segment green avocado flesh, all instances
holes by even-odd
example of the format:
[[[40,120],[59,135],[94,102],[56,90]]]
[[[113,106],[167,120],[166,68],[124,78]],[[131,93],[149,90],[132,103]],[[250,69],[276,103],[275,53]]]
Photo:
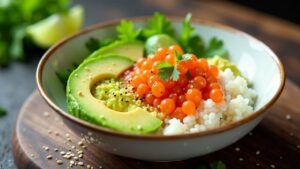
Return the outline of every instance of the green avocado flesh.
[[[126,54],[127,57],[134,61],[136,61],[140,58],[143,57],[144,51],[144,46],[143,42],[139,41],[118,41],[116,42],[111,44],[105,47],[99,49],[91,54],[86,60],[87,61],[90,59],[98,57],[101,57],[105,55],[110,54],[122,55]]]
[[[116,78],[123,72],[134,64],[132,60],[126,57],[113,54],[100,57],[91,58],[83,63],[74,71],[73,71],[68,80],[67,87],[67,99],[69,111],[70,113],[79,118],[93,123],[119,131],[136,134],[152,133],[159,129],[162,123],[162,121],[152,115],[147,111],[139,107],[127,112],[116,111],[105,106],[104,102],[94,97],[91,91],[92,87],[98,82],[103,79]]]

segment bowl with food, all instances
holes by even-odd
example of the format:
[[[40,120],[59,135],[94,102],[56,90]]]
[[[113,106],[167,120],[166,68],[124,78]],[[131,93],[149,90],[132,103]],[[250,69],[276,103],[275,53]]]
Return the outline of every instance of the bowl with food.
[[[99,147],[99,151],[103,150],[118,155],[142,160],[157,161],[172,161],[186,159],[211,153],[234,143],[251,131],[263,118],[266,112],[279,96],[284,86],[285,76],[281,62],[271,49],[255,38],[239,30],[217,23],[201,20],[191,20],[191,13],[184,18],[176,17],[168,18],[159,13],[155,13],[152,17],[140,17],[103,23],[89,27],[74,35],[61,41],[48,50],[40,61],[37,70],[37,82],[39,91],[45,100],[62,118],[65,124],[88,142]]]

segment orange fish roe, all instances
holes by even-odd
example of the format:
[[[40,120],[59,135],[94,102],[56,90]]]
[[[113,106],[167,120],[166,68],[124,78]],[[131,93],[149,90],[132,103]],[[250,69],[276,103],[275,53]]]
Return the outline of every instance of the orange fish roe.
[[[156,108],[161,112],[173,118],[174,117],[181,120],[186,116],[195,114],[197,108],[201,107],[203,100],[211,99],[216,103],[221,103],[224,99],[224,94],[222,90],[221,85],[218,79],[219,77],[219,71],[217,66],[211,65],[210,66],[205,58],[198,59],[195,55],[191,54],[190,53],[188,59],[180,60],[177,58],[183,55],[183,51],[179,45],[174,45],[167,48],[161,48],[153,55],[149,55],[148,58],[142,58],[137,61],[132,70],[126,71],[124,74],[124,79],[128,85],[132,86],[134,91],[138,97],[142,98],[146,103]],[[170,78],[167,80],[162,78],[160,74],[161,71],[159,65],[163,62],[168,62],[167,64],[176,68],[178,75],[176,79]]]

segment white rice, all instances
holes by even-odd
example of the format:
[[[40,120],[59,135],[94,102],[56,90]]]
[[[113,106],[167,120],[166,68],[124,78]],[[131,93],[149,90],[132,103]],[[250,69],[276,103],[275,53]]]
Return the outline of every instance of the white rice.
[[[220,72],[220,80],[223,92],[225,93],[225,98],[224,102],[218,104],[214,103],[211,99],[205,100],[202,107],[198,109],[195,115],[185,117],[182,122],[175,118],[165,120],[165,126],[163,129],[163,135],[171,135],[189,133],[197,132],[202,131],[213,128],[219,127],[233,122],[241,119],[253,112],[253,107],[255,102],[256,96],[255,92],[252,88],[248,88],[247,81],[243,78],[239,76],[235,76],[229,68],[225,70]]]

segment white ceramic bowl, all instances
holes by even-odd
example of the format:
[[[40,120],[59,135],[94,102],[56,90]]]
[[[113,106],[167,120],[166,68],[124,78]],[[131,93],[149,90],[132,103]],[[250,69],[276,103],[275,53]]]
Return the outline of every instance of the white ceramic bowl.
[[[116,36],[115,28],[119,21],[113,21],[92,26],[58,43],[48,50],[40,61],[37,71],[37,82],[40,93],[46,101],[62,118],[65,123],[76,133],[93,139],[92,144],[99,146],[99,151],[103,150],[118,155],[139,159],[153,161],[168,161],[181,160],[203,155],[219,150],[235,142],[244,136],[258,124],[262,119],[267,110],[276,100],[279,96],[283,88],[285,80],[285,74],[281,63],[278,58],[270,48],[260,41],[247,34],[233,28],[212,22],[200,20],[193,20],[193,25],[196,29],[196,32],[202,36],[206,42],[212,37],[215,36],[223,40],[226,48],[229,50],[230,58],[251,81],[258,95],[254,110],[255,112],[241,120],[219,128],[212,129],[202,132],[190,134],[169,136],[143,135],[136,135],[123,133],[115,131],[95,125],[77,118],[67,113],[67,109],[65,93],[63,86],[55,74],[55,72],[69,68],[75,63],[80,63],[89,53],[84,44],[90,37],[103,38]],[[172,18],[173,24],[177,31],[181,30],[181,22],[183,18]],[[136,26],[142,26],[147,18],[130,18],[135,22]]]

